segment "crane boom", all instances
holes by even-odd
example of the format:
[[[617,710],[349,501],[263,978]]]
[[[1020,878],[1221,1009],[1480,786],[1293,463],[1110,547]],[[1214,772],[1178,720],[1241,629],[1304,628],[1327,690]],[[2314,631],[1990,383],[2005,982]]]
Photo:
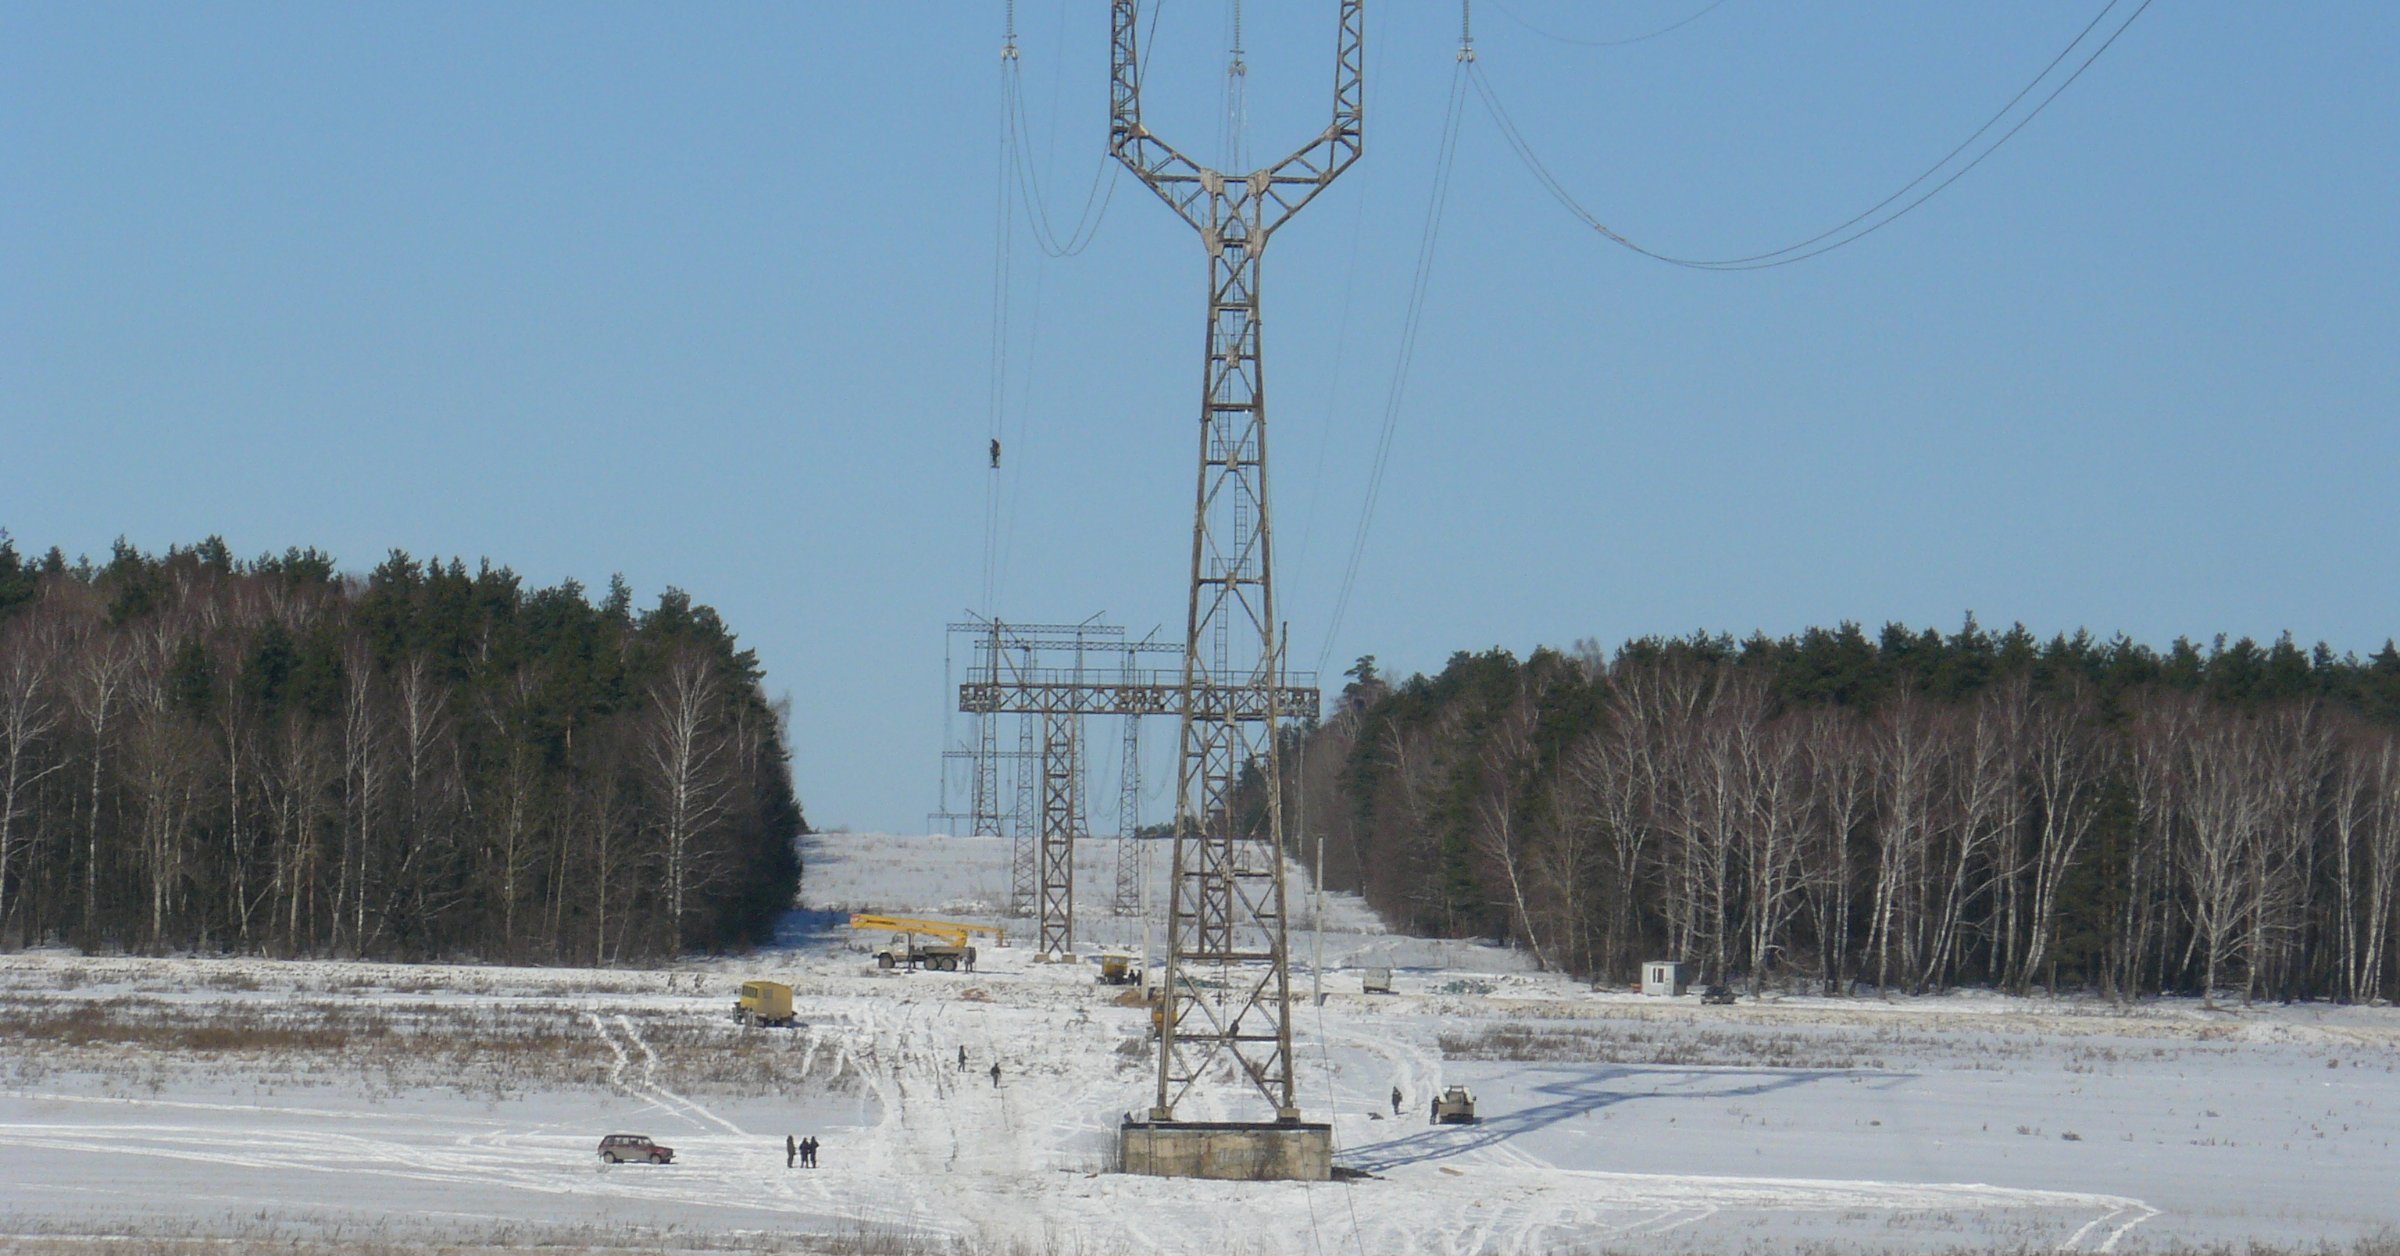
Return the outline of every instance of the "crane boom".
[[[972,936],[989,936],[998,945],[1005,945],[1004,931],[997,927],[975,923],[867,914],[853,914],[848,923],[852,929],[885,931],[938,938],[953,946],[965,947]]]

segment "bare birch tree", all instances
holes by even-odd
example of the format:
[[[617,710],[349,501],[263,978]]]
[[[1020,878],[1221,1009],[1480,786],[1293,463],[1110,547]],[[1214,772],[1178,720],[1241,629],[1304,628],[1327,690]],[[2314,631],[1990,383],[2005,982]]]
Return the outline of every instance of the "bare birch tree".
[[[2206,727],[2187,743],[2182,758],[2184,785],[2181,798],[2184,829],[2180,858],[2188,891],[2187,908],[2203,958],[2203,1001],[2213,1007],[2223,963],[2241,955],[2244,925],[2250,920],[2258,884],[2250,864],[2265,817],[2264,756],[2257,730],[2246,721],[2230,721]]]
[[[1530,695],[1522,694],[1503,712],[1481,758],[1483,786],[1474,803],[1474,844],[1479,855],[1500,871],[1507,898],[1504,904],[1540,971],[1549,971],[1552,961],[1542,945],[1529,895],[1533,843],[1522,833],[1518,813],[1523,803],[1523,782],[1534,761],[1531,734],[1536,709]]]
[[[1905,972],[1916,958],[1910,906],[1905,902],[1927,858],[1935,830],[1934,806],[1942,746],[1936,718],[1922,697],[1905,690],[1880,715],[1876,735],[1880,824],[1868,947],[1875,955],[1878,993],[1889,998],[1896,938],[1899,946],[1898,964]]]
[[[2075,680],[2036,702],[2028,725],[2027,766],[2035,828],[2032,857],[2033,887],[2026,951],[2013,976],[2016,992],[2026,994],[2056,941],[2059,891],[2098,819],[2100,783],[2109,765],[2096,730],[2092,696],[2088,684]]]
[[[687,907],[693,893],[708,880],[713,870],[704,842],[728,805],[730,748],[719,727],[723,687],[715,662],[697,650],[684,649],[670,657],[648,691],[641,749],[657,809],[658,852],[664,878],[668,917],[677,949],[683,946]]]
[[[1828,995],[1848,992],[1851,921],[1856,874],[1854,850],[1873,814],[1876,776],[1867,740],[1854,715],[1830,706],[1811,712],[1805,743],[1811,792],[1818,812],[1814,838],[1804,846],[1803,888],[1812,905],[1825,990]]]
[[[1802,859],[1810,815],[1809,773],[1796,721],[1774,725],[1756,724],[1747,742],[1745,771],[1749,804],[1743,853],[1750,992],[1756,998],[1763,990],[1768,968],[1782,948],[1789,927],[1802,902]]]
[[[51,752],[49,744],[62,722],[61,703],[56,692],[57,642],[39,621],[21,621],[0,629],[0,936],[6,936],[11,907],[9,875],[19,848],[20,822],[28,817],[33,793],[43,780],[67,768],[69,760]]]

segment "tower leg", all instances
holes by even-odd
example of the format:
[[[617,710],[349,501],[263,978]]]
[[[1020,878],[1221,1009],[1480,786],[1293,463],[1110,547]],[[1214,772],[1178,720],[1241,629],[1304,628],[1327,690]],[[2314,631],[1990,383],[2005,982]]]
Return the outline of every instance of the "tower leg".
[[[1053,711],[1038,717],[1043,727],[1040,764],[1041,815],[1039,838],[1039,958],[1049,960],[1073,957],[1074,850],[1081,813],[1078,717]]]
[[[1187,629],[1181,751],[1169,925],[1168,996],[1154,1115],[1163,1120],[1219,1056],[1230,1053],[1280,1121],[1298,1119],[1292,1071],[1281,796],[1275,702],[1283,671],[1275,628],[1264,392],[1260,356],[1256,203],[1222,187],[1211,197],[1208,327]]]

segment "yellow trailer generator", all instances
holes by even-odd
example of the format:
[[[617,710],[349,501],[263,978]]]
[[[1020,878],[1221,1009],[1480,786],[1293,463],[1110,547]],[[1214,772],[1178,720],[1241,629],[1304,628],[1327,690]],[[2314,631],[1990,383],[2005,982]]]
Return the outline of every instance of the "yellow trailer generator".
[[[771,981],[747,981],[741,984],[739,997],[732,1013],[736,1021],[747,1026],[791,1027],[797,1024],[791,987]]]

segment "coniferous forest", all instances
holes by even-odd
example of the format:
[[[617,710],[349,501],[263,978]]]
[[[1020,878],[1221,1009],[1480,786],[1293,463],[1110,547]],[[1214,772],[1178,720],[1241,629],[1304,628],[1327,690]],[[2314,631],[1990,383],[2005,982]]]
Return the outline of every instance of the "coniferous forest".
[[[415,560],[399,551],[361,578],[312,549],[241,562],[215,539],[153,557],[120,542],[105,564],[24,555],[0,536],[0,946],[60,943],[94,949],[612,963],[764,941],[794,896],[800,873],[795,840],[806,828],[789,774],[781,713],[763,697],[758,663],[711,610],[672,590],[639,612],[620,579],[596,605],[574,581],[530,591],[506,568]]]
[[[2129,641],[1986,633],[1970,618],[1958,633],[1816,629],[1796,637],[1647,639],[1615,651],[1458,654],[1439,675],[1390,683],[1364,658],[1329,718],[1303,736],[1301,767],[1284,778],[1303,819],[1303,858],[1321,841],[1330,886],[1358,889],[1396,928],[1508,940],[1546,967],[1625,984],[1646,959],[1684,959],[1705,982],[1832,991],[2084,990],[2122,999],[2165,992],[2246,999],[2400,997],[2400,652],[2389,642],[2368,661],[2280,641],[2152,650]]]

